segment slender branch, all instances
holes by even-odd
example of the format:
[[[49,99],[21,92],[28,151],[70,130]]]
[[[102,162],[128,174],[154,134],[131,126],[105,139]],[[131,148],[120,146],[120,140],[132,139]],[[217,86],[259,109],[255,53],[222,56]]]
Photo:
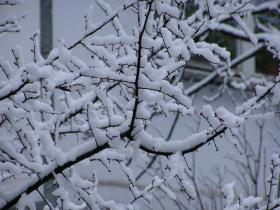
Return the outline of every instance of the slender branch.
[[[105,143],[86,153],[82,154],[79,156],[74,160],[68,162],[60,166],[59,166],[40,177],[40,179],[36,181],[26,188],[19,192],[15,193],[15,197],[10,200],[7,199],[7,203],[2,206],[0,206],[1,210],[8,210],[12,208],[19,200],[20,199],[22,194],[24,193],[29,194],[36,190],[43,184],[52,179],[54,179],[54,177],[53,173],[58,174],[62,172],[66,169],[96,154],[108,148],[109,148],[109,144]]]
[[[135,100],[132,117],[130,125],[130,129],[129,129],[127,137],[132,140],[132,136],[131,135],[134,128],[135,120],[136,118],[139,101],[139,79],[141,68],[142,50],[142,41],[143,37],[146,27],[149,17],[152,7],[153,0],[152,0],[149,5],[149,7],[148,11],[146,15],[145,21],[143,25],[143,27],[140,33],[139,32],[138,45],[138,49],[137,62],[136,69],[135,88]]]

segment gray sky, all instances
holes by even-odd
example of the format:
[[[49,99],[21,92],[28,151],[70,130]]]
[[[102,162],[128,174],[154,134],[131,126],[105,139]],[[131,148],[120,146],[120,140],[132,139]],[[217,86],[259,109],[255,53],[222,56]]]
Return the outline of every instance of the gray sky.
[[[21,33],[13,33],[9,34],[5,33],[0,34],[0,57],[10,60],[11,56],[11,49],[17,45],[20,45],[24,49],[24,56],[26,61],[31,61],[32,57],[30,51],[32,44],[31,40],[29,38],[31,37],[35,30],[39,29],[39,0],[25,0],[24,5],[12,6],[0,6],[0,19],[13,15],[18,16],[23,16],[26,12],[26,17],[20,20],[20,24],[22,25]],[[25,51],[29,51],[27,54]]]
[[[67,45],[69,45],[78,40],[83,34],[85,26],[84,17],[89,6],[89,5],[93,5],[93,9],[94,23],[96,23],[104,18],[104,14],[98,7],[94,1],[90,0],[55,0],[53,3],[53,33],[54,47],[57,46],[57,41],[60,39],[64,39]],[[7,33],[0,34],[0,56],[10,60],[11,58],[11,50],[14,46],[19,45],[23,47],[25,60],[29,62],[33,59],[30,50],[32,47],[32,41],[29,39],[35,31],[39,29],[39,0],[25,0],[23,5],[13,6],[0,6],[0,19],[13,15],[17,16],[21,16],[27,12],[26,18],[20,20],[20,24],[22,25],[22,29],[20,33],[7,34]],[[132,13],[126,13],[125,15],[120,17],[125,26],[129,29],[135,19]],[[117,8],[121,0],[110,0],[106,2],[111,4],[113,9]],[[112,33],[112,27],[105,27],[101,33],[104,34]]]

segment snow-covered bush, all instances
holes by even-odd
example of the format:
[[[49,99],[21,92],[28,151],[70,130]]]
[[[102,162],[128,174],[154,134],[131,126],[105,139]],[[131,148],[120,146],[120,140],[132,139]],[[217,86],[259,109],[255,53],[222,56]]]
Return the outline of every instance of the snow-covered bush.
[[[264,117],[256,114],[257,109],[270,105],[270,115],[279,102],[280,80],[279,76],[270,81],[264,79],[243,81],[232,68],[242,62],[265,46],[276,58],[280,58],[280,36],[276,27],[268,26],[258,22],[258,32],[250,30],[243,19],[249,14],[256,15],[273,10],[279,11],[280,2],[276,0],[254,5],[248,0],[218,1],[211,0],[199,1],[177,0],[125,0],[121,6],[114,10],[103,0],[96,0],[96,3],[105,14],[105,18],[100,22],[94,22],[91,6],[86,13],[85,18],[86,27],[79,40],[68,46],[61,40],[59,47],[52,50],[46,59],[41,56],[39,45],[39,31],[32,36],[33,46],[33,63],[25,63],[22,55],[28,51],[17,46],[12,50],[15,62],[11,63],[3,59],[0,60],[1,79],[0,88],[0,209],[8,209],[16,204],[21,209],[35,209],[35,202],[30,194],[36,191],[45,203],[46,208],[55,209],[137,209],[142,199],[149,204],[156,196],[155,191],[160,191],[181,208],[185,208],[184,204],[176,203],[178,191],[184,192],[186,200],[196,199],[196,189],[187,173],[188,167],[185,155],[196,151],[205,145],[219,140],[226,134],[238,148],[239,129],[247,119]],[[236,110],[232,112],[221,106],[215,110],[211,105],[207,104],[200,109],[192,104],[192,96],[216,79],[222,84],[213,100],[231,87],[252,89],[256,86],[254,95],[243,103],[236,106]],[[153,118],[174,116],[190,120],[199,116],[209,125],[206,129],[198,129],[192,134],[182,139],[171,139],[172,133],[166,138],[155,136],[153,131]],[[127,180],[127,185],[131,194],[131,200],[125,203],[105,199],[98,189],[98,174],[92,165],[96,162],[102,163],[114,179],[116,165]],[[221,32],[251,42],[254,46],[246,52],[233,59],[227,50],[215,43],[208,43],[207,37],[211,31]],[[206,60],[213,68],[212,72],[197,82],[190,82],[185,89],[182,82],[185,67],[194,56],[199,56]],[[235,204],[232,184],[225,186],[226,209],[241,209],[249,205],[256,207],[261,199],[257,198],[242,198],[240,204]],[[143,188],[138,187],[137,181],[157,160],[160,155],[161,173],[152,177],[150,183]],[[53,192],[56,202],[49,202],[39,188],[49,181],[53,182]],[[128,11],[135,15],[136,24],[129,30],[123,26],[120,17]],[[73,51],[77,48],[81,48],[89,54],[88,58],[81,57]],[[114,29],[114,34],[98,35],[104,28],[110,26]],[[266,209],[270,209],[277,198],[270,196]],[[136,165],[145,168],[137,177],[135,171]],[[186,9],[192,5],[195,10],[191,13],[186,13]],[[81,166],[87,167],[87,172],[79,171]]]

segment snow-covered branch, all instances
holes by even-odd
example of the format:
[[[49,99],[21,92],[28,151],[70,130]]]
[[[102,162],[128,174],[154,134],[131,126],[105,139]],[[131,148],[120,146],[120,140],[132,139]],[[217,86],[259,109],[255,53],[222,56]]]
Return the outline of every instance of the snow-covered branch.
[[[182,205],[174,192],[180,190],[189,201],[195,199],[197,186],[189,182],[195,179],[188,172],[184,155],[197,151],[204,145],[209,144],[226,135],[235,145],[240,126],[267,102],[276,107],[280,100],[279,91],[279,76],[272,81],[264,80],[255,86],[255,95],[235,107],[235,112],[222,107],[214,108],[206,103],[201,109],[193,103],[191,96],[216,79],[223,80],[224,89],[229,88],[236,79],[233,68],[266,46],[276,58],[280,58],[279,32],[271,27],[261,27],[262,31],[258,33],[248,28],[243,18],[248,13],[255,14],[279,7],[278,1],[273,1],[273,8],[264,3],[255,6],[244,0],[227,2],[209,0],[204,3],[195,3],[193,14],[187,14],[185,10],[191,1],[150,0],[138,1],[124,1],[123,5],[114,10],[104,0],[96,0],[96,5],[106,15],[102,21],[94,24],[93,7],[89,7],[85,17],[85,30],[77,41],[67,47],[62,39],[57,47],[50,52],[47,58],[43,58],[40,52],[38,31],[31,37],[33,62],[29,63],[24,62],[22,53],[26,51],[17,45],[12,51],[14,65],[4,59],[0,59],[0,151],[0,209],[8,209],[17,204],[22,208],[35,206],[34,201],[30,197],[30,193],[37,192],[49,208],[76,209],[133,209],[142,200],[148,203],[161,192],[178,205]],[[128,184],[132,199],[126,203],[104,200],[98,190],[98,173],[92,170],[90,176],[77,169],[82,165],[92,166],[97,161],[111,173],[114,169],[113,164],[117,165]],[[255,46],[232,60],[229,51],[223,47],[207,41],[207,33],[213,31],[224,31],[236,38],[243,38],[252,42]],[[209,65],[214,66],[213,71],[200,81],[183,85],[185,66],[196,56],[202,57]],[[173,133],[179,118],[188,121],[198,115],[207,126],[200,128],[182,138],[174,138]],[[158,131],[160,138],[153,131],[155,118],[166,119],[171,118],[175,112],[176,116],[166,139],[161,134],[162,130]],[[137,182],[143,174],[148,173],[156,161],[160,161],[161,174],[154,175],[144,189],[138,189]],[[58,203],[52,203],[37,189],[49,181],[53,182],[53,193]],[[0,31],[18,31],[17,18],[0,22]],[[226,205],[229,210],[234,205],[233,184],[225,186]],[[123,25],[121,16],[127,12],[133,13],[135,20],[134,26],[130,29]],[[249,199],[243,198],[241,206],[256,205],[260,198]],[[89,55],[86,59],[75,52],[75,48],[79,48]],[[111,26],[114,32],[106,35],[100,35],[106,27]],[[135,177],[134,166],[139,163],[143,170]],[[9,189],[9,183],[14,181],[20,184],[13,189]],[[15,4],[19,1],[0,1],[8,5]],[[228,19],[233,20],[240,28],[230,25]],[[142,160],[153,155],[147,165]],[[271,198],[268,205],[273,207],[275,198]]]

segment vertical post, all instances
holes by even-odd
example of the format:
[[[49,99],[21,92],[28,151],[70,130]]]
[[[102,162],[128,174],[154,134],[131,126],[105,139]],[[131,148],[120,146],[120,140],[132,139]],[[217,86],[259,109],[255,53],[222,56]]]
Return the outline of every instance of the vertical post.
[[[43,58],[47,58],[48,54],[52,50],[53,46],[53,33],[52,12],[52,0],[40,0],[40,51]],[[51,194],[53,190],[52,180],[43,185],[42,189],[40,189],[42,194],[47,201],[50,205],[54,203],[55,201],[55,197]],[[37,204],[37,208],[42,209],[46,204],[45,202],[41,202]],[[55,94],[53,93],[51,97],[52,103],[54,109]]]
[[[243,73],[243,74],[245,77],[249,77],[253,75],[256,71],[255,57],[253,57],[240,64],[238,70]],[[252,44],[248,42],[244,41],[237,41],[237,55],[244,53],[246,50],[252,47]],[[253,32],[255,30],[255,26],[254,19],[252,15],[250,15],[244,19],[246,23]]]
[[[53,33],[52,14],[52,0],[40,0],[40,28],[41,34],[40,39],[41,53],[44,58],[46,58],[51,50],[53,46]]]

